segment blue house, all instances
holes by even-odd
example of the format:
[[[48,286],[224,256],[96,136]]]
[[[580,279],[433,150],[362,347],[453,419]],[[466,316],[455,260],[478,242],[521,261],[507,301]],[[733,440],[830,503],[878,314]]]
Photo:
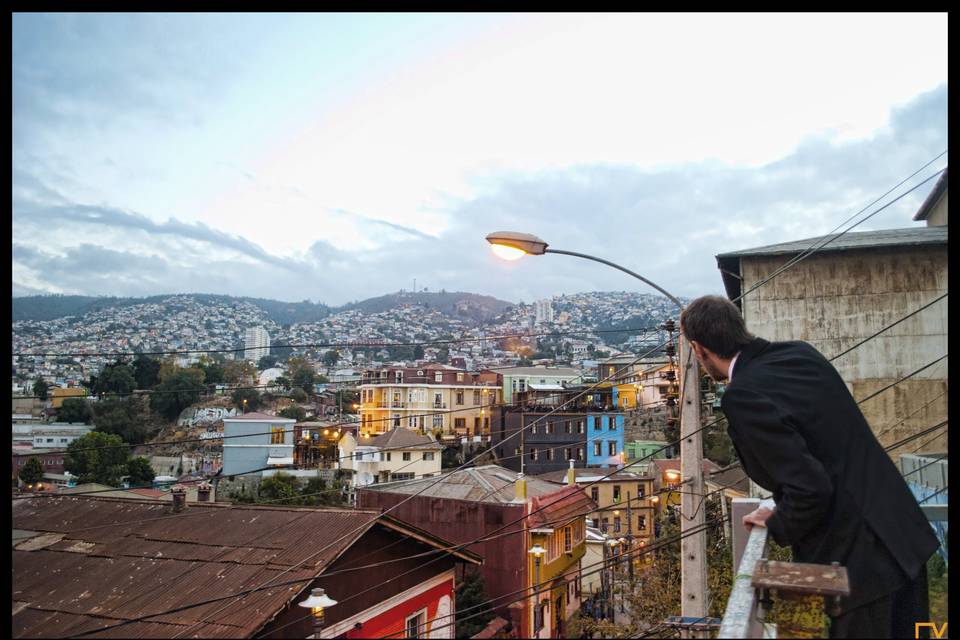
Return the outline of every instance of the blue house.
[[[615,466],[623,462],[621,454],[624,450],[624,417],[622,413],[604,412],[604,413],[587,414],[587,441],[586,445],[587,455],[587,465]]]

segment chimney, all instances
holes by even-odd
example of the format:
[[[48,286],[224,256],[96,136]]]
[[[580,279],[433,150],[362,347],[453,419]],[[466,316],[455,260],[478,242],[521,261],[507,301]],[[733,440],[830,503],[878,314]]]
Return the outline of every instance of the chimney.
[[[183,511],[186,505],[186,495],[184,487],[177,485],[172,488],[171,492],[173,501],[173,512],[176,513]]]
[[[523,473],[519,473],[515,484],[516,492],[514,503],[525,503],[527,500],[527,490],[526,481]]]
[[[197,488],[198,492],[198,502],[211,502],[211,486],[208,482],[204,482],[199,484]]]
[[[576,473],[574,469],[574,459],[571,458],[569,461],[569,468],[566,475],[568,485],[576,485]]]

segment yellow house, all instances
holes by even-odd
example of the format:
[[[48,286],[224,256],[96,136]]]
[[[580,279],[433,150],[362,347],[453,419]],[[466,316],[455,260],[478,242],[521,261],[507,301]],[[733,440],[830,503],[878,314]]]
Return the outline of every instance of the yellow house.
[[[55,409],[60,409],[64,400],[68,398],[79,398],[86,397],[88,394],[87,389],[80,387],[65,388],[55,387],[50,390],[50,396],[52,403],[52,407]]]
[[[539,475],[538,478],[559,484],[569,484],[574,481],[595,504],[597,508],[590,512],[587,517],[590,524],[601,532],[615,538],[633,538],[634,545],[643,546],[651,543],[655,536],[656,502],[658,498],[655,493],[655,480],[653,476],[626,471],[616,473],[606,478],[602,478],[610,470],[586,468],[576,468]],[[636,560],[639,565],[642,556]]]
[[[579,611],[582,591],[581,562],[586,552],[586,520],[583,514],[595,506],[581,491],[571,486],[542,496],[534,496],[527,501],[528,519],[528,563],[529,589],[527,629],[519,636],[533,638],[563,638],[570,618]],[[525,490],[522,479],[518,484],[518,499]]]

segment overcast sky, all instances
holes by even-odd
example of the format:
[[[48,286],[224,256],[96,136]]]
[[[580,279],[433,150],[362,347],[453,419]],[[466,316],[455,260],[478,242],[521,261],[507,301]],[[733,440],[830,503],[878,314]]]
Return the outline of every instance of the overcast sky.
[[[722,252],[811,237],[828,232],[947,148],[947,19],[945,14],[658,15],[626,14],[531,15],[17,14],[13,19],[13,295],[39,292],[137,296],[187,291],[341,303],[411,287],[471,291],[514,301],[592,290],[650,289],[610,268],[561,255],[504,263],[490,253],[483,237],[494,230],[535,232],[555,248],[590,253],[621,263],[683,297],[723,291],[714,256]],[[907,227],[933,180],[857,229]],[[946,155],[898,192],[946,165]]]

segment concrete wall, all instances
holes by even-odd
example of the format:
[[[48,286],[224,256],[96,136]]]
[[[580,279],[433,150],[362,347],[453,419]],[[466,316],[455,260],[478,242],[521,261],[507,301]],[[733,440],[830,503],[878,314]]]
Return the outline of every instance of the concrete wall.
[[[948,193],[945,191],[941,198],[930,212],[926,220],[927,226],[944,226],[948,224],[948,213],[947,209]]]
[[[948,291],[947,246],[860,250],[817,254],[799,263],[744,298],[741,306],[749,331],[769,340],[805,340],[830,358]],[[947,353],[948,310],[946,298],[864,344],[833,363],[858,400]],[[882,444],[890,444],[947,419],[947,363],[946,359],[860,406]],[[741,266],[744,291],[783,264],[788,257],[743,257]],[[946,450],[945,435],[933,443],[933,450]],[[892,451],[894,457],[906,451]],[[911,446],[924,443],[923,437]]]

